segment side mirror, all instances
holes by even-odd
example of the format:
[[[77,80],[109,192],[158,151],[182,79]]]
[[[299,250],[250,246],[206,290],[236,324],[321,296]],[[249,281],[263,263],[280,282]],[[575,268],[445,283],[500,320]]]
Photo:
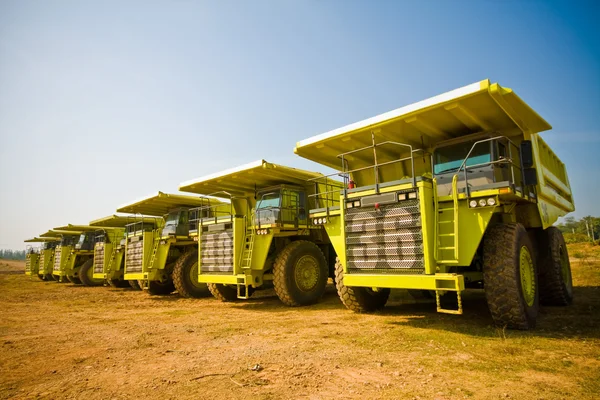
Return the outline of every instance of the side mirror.
[[[536,185],[538,184],[537,173],[535,168],[525,168],[524,171],[524,185],[527,186],[532,185]]]
[[[521,161],[522,168],[527,169],[533,167],[534,163],[533,156],[532,142],[527,140],[523,140],[520,145]]]

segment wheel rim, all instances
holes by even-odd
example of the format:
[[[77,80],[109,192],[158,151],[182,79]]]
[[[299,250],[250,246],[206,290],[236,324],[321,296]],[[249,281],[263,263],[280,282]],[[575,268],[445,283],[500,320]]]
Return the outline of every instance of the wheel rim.
[[[317,259],[312,256],[308,255],[304,255],[297,261],[295,269],[295,279],[297,287],[302,291],[307,292],[313,289],[317,284],[319,279],[320,273],[319,264]]]
[[[198,263],[196,262],[189,270],[189,280],[194,287],[199,288],[204,287],[205,284],[198,282]]]
[[[536,289],[535,284],[534,265],[529,250],[524,245],[520,250],[519,261],[519,265],[521,285],[523,296],[527,305],[529,306],[533,306],[535,298],[535,291]]]
[[[87,278],[93,282],[98,280],[93,277],[94,270],[93,272],[93,266],[89,268],[88,268],[86,272]]]
[[[559,249],[560,260],[561,266],[561,274],[564,283],[567,288],[570,288],[572,284],[572,280],[570,268],[569,263],[568,254],[562,245]]]

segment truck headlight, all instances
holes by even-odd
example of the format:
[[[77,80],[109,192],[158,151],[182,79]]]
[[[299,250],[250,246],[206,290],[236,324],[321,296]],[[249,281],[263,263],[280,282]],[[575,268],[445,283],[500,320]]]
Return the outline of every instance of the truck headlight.
[[[416,199],[417,197],[417,192],[411,192],[409,193],[408,194],[408,198],[411,199]]]
[[[354,201],[354,207],[360,207],[361,203],[360,204],[360,200],[356,200],[358,201]]]
[[[469,206],[472,208],[477,207],[477,202],[476,200],[472,200],[469,202]]]
[[[313,222],[314,225],[317,225],[319,220],[318,219],[314,219]]]
[[[479,202],[479,206],[483,207],[486,206],[486,200],[484,199],[480,199]]]
[[[353,207],[353,203],[352,202],[348,202],[347,204],[346,202],[346,207],[349,209]]]
[[[401,201],[407,200],[406,199],[406,193],[401,193],[399,194],[398,195],[398,200]]]
[[[496,200],[493,198],[488,198],[487,201],[487,205],[492,206],[494,206],[496,204]]]

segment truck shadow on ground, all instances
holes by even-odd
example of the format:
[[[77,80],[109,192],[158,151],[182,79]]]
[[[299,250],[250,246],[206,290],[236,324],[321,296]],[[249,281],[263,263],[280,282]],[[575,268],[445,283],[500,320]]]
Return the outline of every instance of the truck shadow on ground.
[[[494,326],[483,291],[466,291],[463,300],[464,315],[454,315],[437,313],[435,301],[420,301],[415,304],[404,304],[390,303],[383,311],[377,314],[388,318],[402,315],[402,320],[387,322],[393,325],[454,332],[472,336],[491,337],[507,337],[516,338],[520,337],[579,338],[600,338],[600,287],[587,286],[585,287],[574,287],[574,301],[572,305],[565,307],[550,307],[540,306],[536,329],[528,331],[507,330]]]

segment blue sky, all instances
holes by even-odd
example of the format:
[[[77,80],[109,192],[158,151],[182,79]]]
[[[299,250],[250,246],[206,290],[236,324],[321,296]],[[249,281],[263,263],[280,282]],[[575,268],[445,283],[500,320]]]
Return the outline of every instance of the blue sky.
[[[577,208],[575,216],[599,215],[600,171],[600,10],[596,2],[474,1],[213,1],[52,1],[4,0],[0,4],[0,248],[23,248],[22,240],[64,223],[81,223],[113,213],[117,206],[158,190],[175,191],[180,182],[261,158],[296,167],[322,171],[322,167],[293,155],[296,141],[486,78],[512,88],[554,127],[542,136],[567,165]]]

